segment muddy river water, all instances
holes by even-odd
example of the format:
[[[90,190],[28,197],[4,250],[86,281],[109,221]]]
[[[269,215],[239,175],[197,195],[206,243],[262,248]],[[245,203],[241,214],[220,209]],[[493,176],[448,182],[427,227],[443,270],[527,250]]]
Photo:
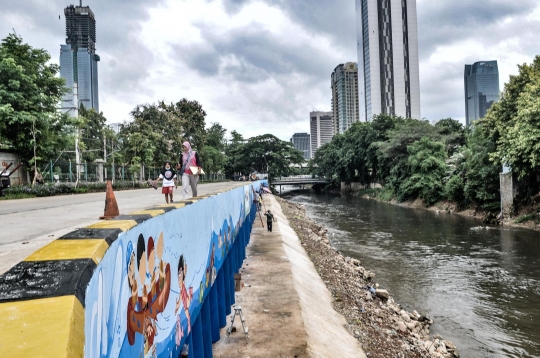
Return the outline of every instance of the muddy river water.
[[[492,228],[482,228],[479,220],[444,213],[438,214],[427,210],[406,208],[373,200],[333,195],[316,194],[304,191],[285,194],[283,198],[305,205],[308,214],[311,218],[327,227],[334,245],[345,255],[360,259],[363,266],[376,273],[376,282],[389,290],[394,299],[406,309],[425,313],[433,319],[432,334],[440,334],[456,344],[462,357],[540,357],[540,232],[518,229]]]

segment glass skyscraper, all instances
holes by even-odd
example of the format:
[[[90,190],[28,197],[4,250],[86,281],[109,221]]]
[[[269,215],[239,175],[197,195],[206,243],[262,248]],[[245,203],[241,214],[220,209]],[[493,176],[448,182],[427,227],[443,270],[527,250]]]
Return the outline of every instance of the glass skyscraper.
[[[305,160],[309,160],[311,157],[311,151],[310,134],[306,133],[296,133],[292,136],[291,141],[296,149],[302,152]]]
[[[465,65],[464,77],[465,99],[466,125],[469,126],[476,120],[484,117],[487,111],[491,106],[495,102],[499,99],[499,78],[497,61],[484,61],[477,62],[472,65]]]
[[[93,13],[88,6],[77,6],[71,5],[64,9],[66,20],[66,45],[61,45],[60,60],[60,76],[66,80],[66,86],[69,91],[64,97],[62,101],[62,107],[66,109],[74,107],[72,90],[75,82],[77,83],[79,104],[78,102],[77,106],[84,105],[87,109],[92,108],[99,112],[98,77],[98,66],[99,56],[95,53],[96,33],[96,21]]]
[[[332,105],[334,124],[334,133],[343,133],[355,122],[359,120],[359,108],[358,85],[358,68],[356,63],[352,62],[348,62],[337,66],[331,76],[332,100]]]
[[[416,6],[416,0],[356,0],[357,39],[358,73],[359,113],[361,121],[370,121],[373,116],[381,113],[419,119],[421,118],[420,105],[418,42]]]

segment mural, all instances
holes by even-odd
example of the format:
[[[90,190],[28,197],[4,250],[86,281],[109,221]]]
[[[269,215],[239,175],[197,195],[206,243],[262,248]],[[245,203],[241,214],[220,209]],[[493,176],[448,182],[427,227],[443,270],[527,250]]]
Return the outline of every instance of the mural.
[[[144,222],[124,233],[112,244],[96,269],[87,288],[85,316],[85,357],[177,357],[206,298],[229,251],[233,245],[250,210],[252,202],[252,186],[259,188],[260,182],[253,183],[197,202],[180,209],[173,210]]]

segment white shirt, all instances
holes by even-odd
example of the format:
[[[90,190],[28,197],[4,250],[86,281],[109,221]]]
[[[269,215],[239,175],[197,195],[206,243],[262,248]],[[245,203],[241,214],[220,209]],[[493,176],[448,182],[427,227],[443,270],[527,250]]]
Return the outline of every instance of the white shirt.
[[[160,174],[159,177],[161,179],[163,179],[163,187],[170,187],[175,186],[174,179],[175,178],[177,177],[176,174],[174,174],[172,178],[169,179],[164,177],[163,174]],[[175,173],[174,172],[171,171],[171,173]]]

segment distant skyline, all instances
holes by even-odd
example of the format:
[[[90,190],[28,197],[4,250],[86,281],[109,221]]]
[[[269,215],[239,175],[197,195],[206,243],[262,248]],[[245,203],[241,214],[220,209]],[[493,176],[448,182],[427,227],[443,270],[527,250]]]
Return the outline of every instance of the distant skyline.
[[[337,64],[357,60],[355,3],[351,0],[297,0],[293,1],[275,0],[158,0],[150,2],[141,0],[124,0],[108,1],[84,0],[83,5],[90,6],[97,19],[96,52],[100,54],[99,71],[100,109],[112,124],[129,119],[129,112],[138,104],[162,100],[175,101],[184,97],[199,101],[208,114],[206,123],[219,122],[230,131],[234,129],[248,137],[269,132],[287,141],[294,132],[309,132],[308,113],[313,110],[330,111],[331,92],[328,79]],[[487,59],[498,60],[500,90],[511,74],[518,74],[517,65],[531,62],[540,51],[537,35],[540,31],[540,4],[537,0],[472,2],[468,0],[417,0],[419,62],[420,71],[421,115],[430,121],[450,117],[465,122],[463,80],[463,65]],[[0,37],[5,38],[13,29],[31,46],[48,50],[54,62],[58,63],[60,53],[59,44],[66,42],[63,9],[71,4],[78,5],[78,1],[50,0],[18,1],[0,0]]]

